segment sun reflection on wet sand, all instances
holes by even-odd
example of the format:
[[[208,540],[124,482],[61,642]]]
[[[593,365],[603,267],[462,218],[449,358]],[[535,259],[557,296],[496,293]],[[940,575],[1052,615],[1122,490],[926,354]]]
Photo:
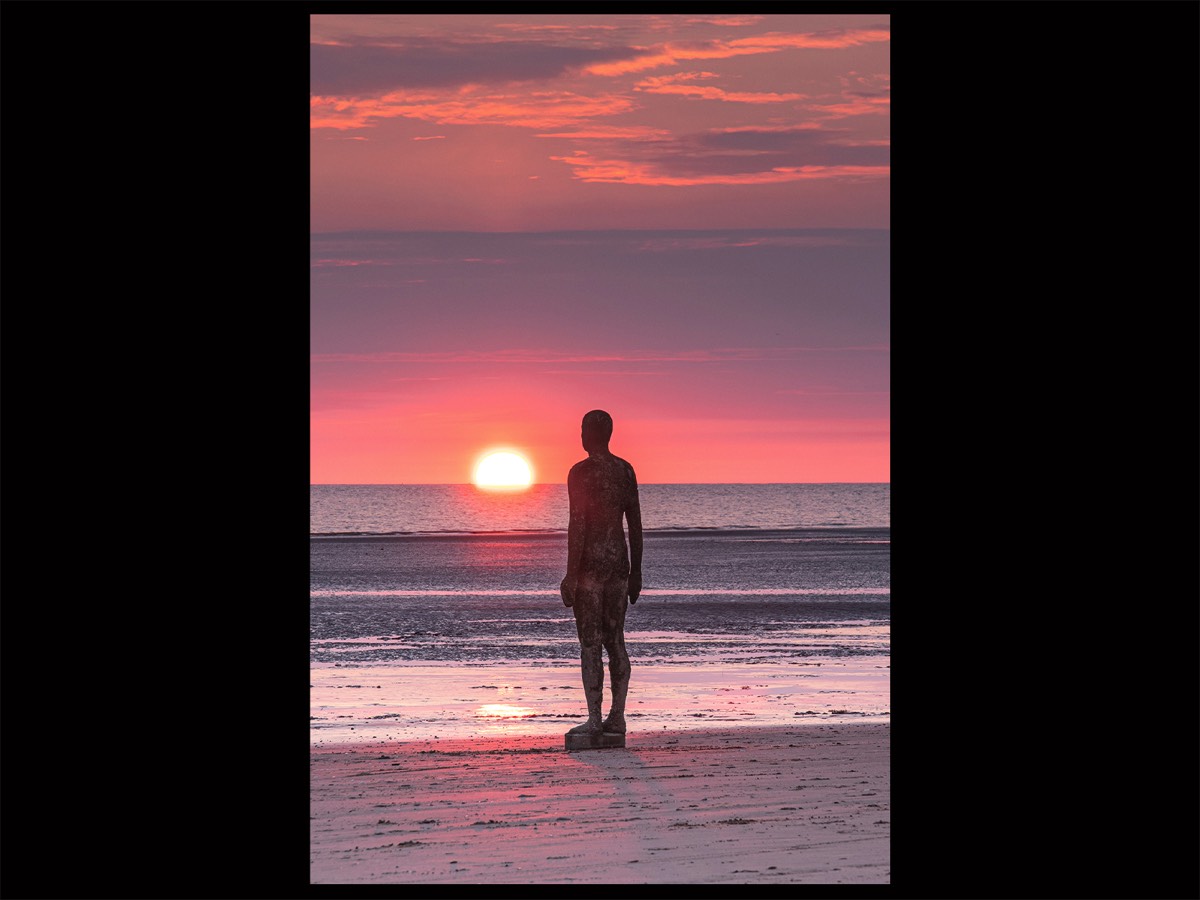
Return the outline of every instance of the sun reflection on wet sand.
[[[486,717],[512,719],[526,718],[538,715],[537,711],[529,707],[495,703],[493,704],[486,704],[478,708],[474,714],[478,717]]]
[[[513,663],[504,667],[456,663],[362,665],[314,664],[310,671],[310,740],[315,744],[355,741],[426,740],[433,738],[468,738],[482,734],[543,735],[556,737],[587,717],[578,665]],[[718,724],[794,725],[806,722],[890,720],[890,658],[886,655],[845,658],[822,658],[788,663],[700,665],[682,663],[634,666],[627,712],[631,734],[646,730],[710,728]]]

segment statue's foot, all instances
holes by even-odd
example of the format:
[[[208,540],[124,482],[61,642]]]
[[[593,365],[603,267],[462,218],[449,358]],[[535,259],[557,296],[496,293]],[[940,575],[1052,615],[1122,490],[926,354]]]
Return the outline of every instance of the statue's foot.
[[[603,732],[615,734],[625,734],[627,729],[625,720],[623,715],[619,714],[610,713],[608,717],[603,720],[602,727]]]
[[[569,729],[568,734],[591,734],[593,735],[601,733],[601,724],[598,716],[594,716],[589,718],[587,722]]]

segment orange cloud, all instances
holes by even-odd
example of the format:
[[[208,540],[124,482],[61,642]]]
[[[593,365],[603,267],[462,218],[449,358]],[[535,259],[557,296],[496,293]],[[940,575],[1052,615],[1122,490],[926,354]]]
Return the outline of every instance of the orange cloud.
[[[757,23],[762,20],[763,16],[750,14],[752,15],[728,16],[701,16],[691,17],[686,20],[689,24],[704,24],[734,27],[749,26]]]
[[[789,49],[841,49],[869,43],[890,40],[890,32],[884,29],[850,29],[840,31],[809,33],[781,33],[775,32],[727,41],[715,41],[698,44],[666,44],[656,48],[647,48],[644,54],[630,59],[595,64],[585,67],[584,71],[593,75],[614,76],[671,65],[683,60],[698,59],[721,59],[744,55],[778,52]]]
[[[836,104],[814,106],[813,109],[831,118],[839,118],[862,115],[887,115],[890,111],[890,96],[875,96],[873,97],[852,97],[844,102]]]
[[[652,84],[645,82],[635,87],[636,90],[660,94],[674,94],[699,97],[705,99],[747,103],[771,103],[804,100],[807,95],[795,93],[770,93],[730,92],[716,87],[680,84]]]
[[[841,49],[873,42],[890,41],[890,31],[882,29],[851,29],[842,31],[815,33],[771,33],[728,41],[730,48],[743,52],[769,52],[782,49]]]
[[[824,131],[826,127],[816,122],[804,122],[794,125],[769,125],[735,126],[714,128],[709,130],[709,134],[767,133],[788,133],[808,131]]]
[[[705,70],[682,72],[659,76],[653,76],[641,82],[636,86],[667,84],[704,79],[716,78],[720,76],[716,73]]]
[[[371,99],[354,100],[334,97],[312,96],[310,100],[310,129],[329,128],[340,130],[360,129],[373,125],[373,119],[387,116],[381,100]]]
[[[512,23],[497,23],[491,27],[501,30],[536,33],[540,32],[555,33],[561,33],[569,35],[591,31],[617,31],[619,26],[604,24],[587,24],[573,23],[569,25],[559,24],[541,24],[514,22]]]
[[[635,90],[650,93],[684,95],[731,102],[760,103],[786,102],[807,99],[807,95],[795,93],[753,92],[732,92],[716,87],[688,84],[683,82],[720,77],[716,73],[705,71],[698,71],[659,76],[653,76],[640,81],[634,86]]]
[[[666,49],[630,59],[609,63],[596,64],[586,67],[583,71],[589,74],[604,76],[616,76],[658,67],[673,65],[678,58]]]
[[[566,163],[575,169],[574,177],[584,182],[617,183],[666,186],[774,184],[793,181],[853,177],[887,177],[890,173],[890,166],[856,166],[846,165],[824,166],[817,165],[776,167],[766,171],[735,173],[716,173],[685,175],[669,175],[658,171],[653,164],[619,160],[601,160],[590,156],[584,151],[578,151],[570,157],[552,156],[552,160]]]
[[[369,127],[378,119],[402,117],[432,122],[436,124],[501,125],[535,128],[553,128],[574,125],[581,119],[620,114],[636,107],[631,99],[614,95],[588,96],[565,91],[543,91],[523,95],[503,94],[477,94],[470,88],[448,94],[422,94],[392,93],[380,98],[347,99],[331,97],[313,97],[310,101],[310,128],[351,129]]]
[[[670,136],[670,132],[665,130],[648,126],[613,126],[591,125],[585,129],[567,132],[542,133],[535,136],[542,138],[599,139],[642,141],[655,140]]]

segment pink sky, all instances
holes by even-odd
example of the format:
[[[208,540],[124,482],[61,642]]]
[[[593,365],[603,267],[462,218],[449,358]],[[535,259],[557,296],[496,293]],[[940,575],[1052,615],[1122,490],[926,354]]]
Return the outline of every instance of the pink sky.
[[[311,480],[315,483],[461,483],[484,448],[497,445],[527,453],[539,482],[560,482],[578,457],[578,420],[589,408],[607,408],[617,421],[611,449],[633,462],[642,482],[889,481],[889,25],[887,16],[389,15],[312,16],[311,124],[312,336]]]

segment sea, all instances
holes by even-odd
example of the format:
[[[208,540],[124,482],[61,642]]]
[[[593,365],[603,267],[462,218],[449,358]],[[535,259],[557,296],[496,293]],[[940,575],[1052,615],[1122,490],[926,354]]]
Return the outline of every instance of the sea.
[[[554,740],[586,718],[573,616],[558,594],[565,568],[568,507],[565,484],[539,484],[520,491],[489,491],[470,485],[310,485],[310,734],[313,745],[535,734]],[[639,732],[717,727],[890,720],[890,484],[858,484],[643,484],[639,489],[644,531],[643,592],[627,612],[626,639],[632,670],[626,716],[631,744]]]

